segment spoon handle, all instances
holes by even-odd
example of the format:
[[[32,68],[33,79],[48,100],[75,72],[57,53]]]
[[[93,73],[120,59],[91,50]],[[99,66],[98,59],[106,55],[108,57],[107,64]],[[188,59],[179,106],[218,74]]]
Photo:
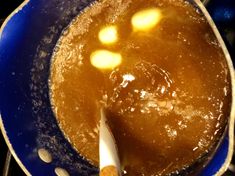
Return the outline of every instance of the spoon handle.
[[[121,176],[120,163],[118,155],[117,147],[112,133],[107,123],[107,122],[104,110],[102,108],[101,110],[101,118],[100,122],[99,139],[99,149],[100,171],[101,171],[100,175],[103,174],[109,174],[107,175],[102,175],[105,176]]]

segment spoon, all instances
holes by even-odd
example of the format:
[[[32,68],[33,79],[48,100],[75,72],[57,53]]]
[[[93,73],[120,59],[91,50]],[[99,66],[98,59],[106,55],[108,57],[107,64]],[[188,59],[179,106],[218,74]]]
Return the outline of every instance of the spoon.
[[[99,164],[100,172],[100,176],[121,176],[120,161],[118,156],[118,152],[115,140],[111,131],[107,123],[107,121],[104,110],[102,107],[100,112],[101,118],[100,122],[99,141],[99,158],[100,162]]]

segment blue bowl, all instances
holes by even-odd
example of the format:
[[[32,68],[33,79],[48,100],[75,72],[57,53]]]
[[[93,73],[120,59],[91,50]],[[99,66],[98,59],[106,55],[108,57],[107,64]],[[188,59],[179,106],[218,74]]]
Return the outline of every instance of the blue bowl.
[[[55,168],[63,168],[70,175],[89,176],[98,174],[98,168],[91,165],[77,153],[65,138],[60,130],[51,108],[48,90],[48,82],[50,63],[53,50],[64,28],[66,28],[74,17],[75,17],[94,0],[27,0],[17,9],[10,15],[3,25],[0,31],[0,112],[1,116],[0,121],[0,126],[7,144],[16,160],[27,175],[41,176],[44,175],[56,175]],[[226,169],[231,159],[232,154],[233,138],[234,109],[232,107],[230,120],[224,136],[221,140],[216,152],[207,164],[203,168],[201,175],[207,176],[216,174],[221,175]],[[226,48],[216,28],[207,12],[200,2],[196,1],[208,19],[225,53],[230,69],[232,80],[234,80],[233,73],[232,63]],[[46,163],[41,160],[38,155],[38,149],[45,148],[51,154],[53,159],[51,163]]]

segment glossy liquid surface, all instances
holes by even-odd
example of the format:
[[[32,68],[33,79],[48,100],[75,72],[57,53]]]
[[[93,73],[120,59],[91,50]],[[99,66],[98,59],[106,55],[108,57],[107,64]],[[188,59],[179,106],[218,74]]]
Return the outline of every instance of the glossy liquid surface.
[[[144,176],[165,175],[181,170],[191,165],[211,148],[217,141],[224,129],[229,115],[231,97],[229,72],[224,55],[209,25],[199,11],[183,0],[116,0],[107,0],[93,4],[77,17],[63,34],[57,47],[52,61],[50,86],[51,90],[51,100],[55,114],[64,133],[80,154],[96,165],[98,165],[98,139],[100,108],[105,104],[107,117],[117,143],[123,168],[125,175],[132,176],[140,175]],[[142,22],[144,18],[149,18],[147,13],[151,14],[150,21]],[[138,12],[147,12],[140,18]],[[139,19],[143,19],[138,27]],[[155,15],[155,19],[151,18]]]

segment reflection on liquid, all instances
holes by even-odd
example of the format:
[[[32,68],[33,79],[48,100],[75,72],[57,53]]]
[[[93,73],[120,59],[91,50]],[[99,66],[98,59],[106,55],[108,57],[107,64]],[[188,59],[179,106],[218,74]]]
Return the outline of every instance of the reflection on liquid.
[[[120,65],[122,61],[122,57],[120,53],[113,52],[106,50],[97,50],[93,52],[90,57],[91,64],[95,67],[99,69],[104,69],[104,70],[108,69],[112,69]]]
[[[120,83],[121,87],[125,88],[126,86],[127,88],[128,83],[131,82],[136,79],[135,76],[134,76],[131,74],[125,74],[121,77],[123,77],[123,80],[121,84]]]
[[[146,31],[150,30],[156,26],[160,21],[162,17],[161,11],[157,8],[151,8],[149,9],[141,10],[134,14],[131,21],[133,28],[134,31]]]
[[[102,28],[99,33],[99,39],[101,43],[106,44],[112,44],[116,42],[117,42],[118,38],[117,30],[116,26],[109,26]]]

